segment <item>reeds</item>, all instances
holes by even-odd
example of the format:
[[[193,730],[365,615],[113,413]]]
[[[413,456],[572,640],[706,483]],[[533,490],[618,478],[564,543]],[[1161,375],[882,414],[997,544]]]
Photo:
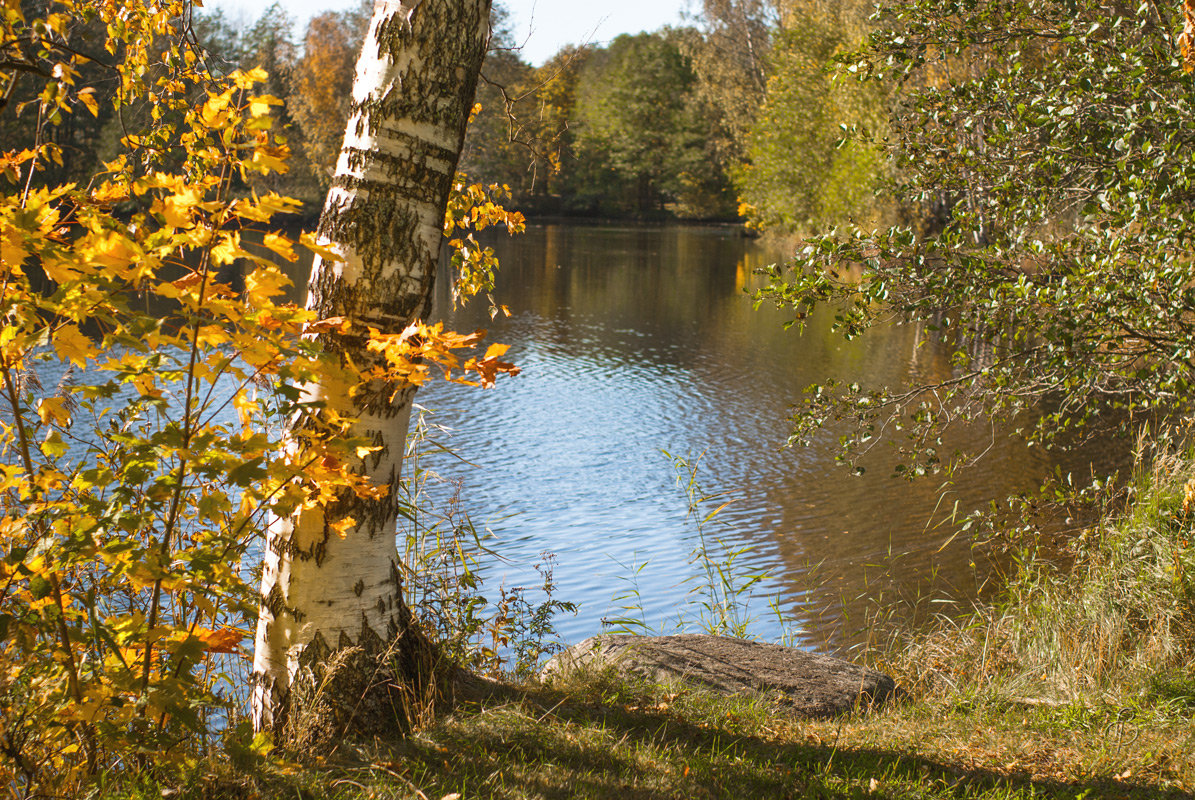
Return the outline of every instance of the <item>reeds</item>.
[[[1195,458],[1164,453],[1140,460],[1122,513],[1108,513],[1070,543],[1074,558],[1067,566],[1027,548],[1016,557],[1006,585],[994,601],[961,620],[940,620],[931,633],[901,638],[889,655],[890,666],[900,674],[907,687],[925,692],[986,693],[1038,703],[1080,703],[1125,702],[1129,696],[1149,695],[1173,676],[1191,670],[1195,639]]]

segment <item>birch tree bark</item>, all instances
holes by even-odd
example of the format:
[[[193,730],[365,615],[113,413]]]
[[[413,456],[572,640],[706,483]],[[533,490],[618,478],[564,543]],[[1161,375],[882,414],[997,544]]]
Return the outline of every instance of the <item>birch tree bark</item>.
[[[308,305],[322,317],[343,317],[352,323],[347,333],[326,334],[325,346],[360,365],[374,358],[364,348],[369,327],[396,334],[429,312],[446,205],[487,44],[490,0],[378,0],[356,69],[351,112],[336,171],[318,226],[319,241],[341,255],[343,262],[315,262],[310,280]],[[307,395],[358,419],[355,435],[366,435],[379,449],[361,462],[358,469],[388,490],[379,499],[342,498],[332,505],[272,523],[264,558],[259,623],[255,641],[253,709],[254,725],[293,747],[311,747],[352,725],[357,732],[403,724],[401,707],[426,653],[403,602],[396,541],[399,473],[414,389],[377,381],[357,388],[333,380],[306,388]],[[347,518],[354,520],[343,539],[330,526]]]

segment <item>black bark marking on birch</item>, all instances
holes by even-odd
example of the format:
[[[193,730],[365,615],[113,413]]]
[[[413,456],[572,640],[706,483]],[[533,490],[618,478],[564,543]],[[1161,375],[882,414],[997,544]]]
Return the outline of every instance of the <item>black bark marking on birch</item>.
[[[293,557],[298,555],[298,549],[294,543],[291,535],[285,535],[277,534],[269,537],[268,549],[278,556],[284,556]]]
[[[312,544],[310,548],[303,550],[292,538],[289,545],[289,555],[292,561],[303,562],[314,560],[317,566],[322,564],[326,549],[326,542],[331,530],[326,521],[321,529],[321,537]]]
[[[380,497],[359,497],[354,494],[341,495],[326,508],[325,515],[326,520],[354,519],[359,530],[366,530],[370,539],[380,535],[394,536],[396,532],[397,517],[401,502],[398,465],[393,465],[385,482],[388,491]],[[322,540],[316,543],[306,555],[315,559],[320,566],[326,554],[326,543],[329,538],[338,535],[325,523]]]
[[[425,203],[433,203],[444,192],[440,184],[447,183],[451,189],[451,176],[429,171],[417,176],[395,177],[387,181],[374,180],[345,175],[337,175],[332,182],[331,187],[347,191],[367,192],[381,194],[389,191],[400,190],[404,193],[404,199],[413,199]]]
[[[323,316],[344,316],[361,324],[372,324],[384,333],[398,333],[417,318],[425,317],[430,309],[437,251],[432,253],[420,240],[402,235],[418,229],[420,221],[415,209],[392,198],[383,198],[375,194],[365,198],[357,197],[353,202],[335,206],[326,211],[320,224],[320,237],[340,242],[352,248],[362,260],[363,275],[352,284],[327,269],[321,269],[309,285],[313,307]],[[393,263],[405,265],[404,269],[392,269],[388,277],[383,277],[384,268]]]
[[[391,562],[391,574],[390,579],[394,587],[395,593],[396,596],[401,598],[402,588],[403,584],[398,562],[396,561]]]
[[[325,511],[323,524],[321,530],[321,536],[306,553],[300,551],[296,557],[306,560],[313,559],[318,567],[322,566],[327,553],[327,542],[331,536],[336,535],[329,525],[330,518],[335,519],[336,517],[330,513],[331,509]]]
[[[363,171],[373,167],[384,167],[387,174],[399,174],[406,171],[413,162],[425,170],[430,166],[434,171],[443,172],[445,167],[457,161],[451,150],[400,131],[388,130],[380,132],[379,136],[387,140],[388,145],[401,147],[405,152],[399,153],[376,152],[352,147],[344,147],[340,154],[346,158],[350,171]]]
[[[375,449],[368,458],[370,462],[369,467],[371,471],[376,470],[384,458],[388,457],[389,453],[389,447],[387,438],[382,431],[375,431],[370,443]]]
[[[297,622],[302,622],[305,615],[298,609],[287,604],[282,594],[281,585],[275,583],[266,597],[261,599],[261,605],[267,609],[273,619],[277,620],[284,616],[289,616]]]
[[[363,386],[354,399],[358,410],[384,418],[390,418],[402,412],[413,397],[417,387],[409,384],[398,384],[390,382],[375,381]]]

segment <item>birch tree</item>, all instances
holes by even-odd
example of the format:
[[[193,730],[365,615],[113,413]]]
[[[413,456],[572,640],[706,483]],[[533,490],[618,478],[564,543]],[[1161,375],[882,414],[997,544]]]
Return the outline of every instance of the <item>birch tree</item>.
[[[397,336],[429,312],[446,206],[487,42],[490,0],[378,0],[356,68],[350,119],[318,230],[319,241],[329,252],[312,267],[308,306],[328,322],[321,333],[325,348],[339,354],[344,371],[303,389],[307,398],[322,410],[291,422],[291,446],[296,447],[323,422],[341,415],[355,418],[352,433],[371,442],[356,468],[379,488],[372,496],[343,493],[330,502],[271,524],[263,567],[260,616],[255,645],[253,705],[255,725],[296,747],[308,747],[338,735],[348,724],[360,733],[403,725],[401,708],[423,673],[428,653],[403,603],[396,539],[400,466],[415,384],[375,377],[358,384],[350,376],[377,366],[385,356],[367,344],[380,336]]]

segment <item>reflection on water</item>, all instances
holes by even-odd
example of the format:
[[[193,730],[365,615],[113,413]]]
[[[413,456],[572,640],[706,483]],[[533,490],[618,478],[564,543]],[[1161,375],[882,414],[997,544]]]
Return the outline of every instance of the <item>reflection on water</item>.
[[[969,546],[961,540],[938,552],[954,530],[934,525],[952,508],[967,510],[1023,488],[1054,467],[1041,453],[1020,447],[990,426],[977,426],[953,444],[990,451],[984,461],[943,492],[940,479],[910,483],[891,477],[891,464],[877,457],[864,477],[854,477],[833,461],[839,431],[825,431],[810,448],[785,448],[788,410],[809,384],[831,378],[879,385],[950,374],[948,359],[910,328],[888,327],[850,343],[828,332],[828,320],[815,318],[803,334],[782,330],[783,315],[768,308],[753,312],[747,292],[756,285],[753,270],[783,257],[722,229],[543,225],[495,243],[502,265],[496,297],[513,315],[491,323],[481,303],[453,312],[442,292],[440,310],[459,331],[488,326],[492,340],[512,345],[509,356],[524,372],[488,391],[444,384],[427,387],[417,399],[454,432],[448,442],[471,466],[447,456],[434,460],[436,472],[461,480],[463,504],[477,524],[490,527],[509,563],[493,562],[486,568],[487,581],[535,585],[534,563],[544,550],[557,554],[558,597],[581,603],[581,613],[558,626],[569,642],[600,631],[602,617],[621,615],[611,597],[637,587],[648,625],[673,621],[698,569],[690,560],[697,534],[669,459],[662,453],[704,455],[699,480],[732,500],[710,532],[737,546],[750,545],[744,564],[775,576],[764,590],[780,595],[782,609],[799,622],[801,639],[811,646],[842,646],[878,599],[888,604],[920,596],[932,588],[960,598],[974,595],[976,574]],[[764,603],[757,603],[760,636],[775,637],[781,628]]]

